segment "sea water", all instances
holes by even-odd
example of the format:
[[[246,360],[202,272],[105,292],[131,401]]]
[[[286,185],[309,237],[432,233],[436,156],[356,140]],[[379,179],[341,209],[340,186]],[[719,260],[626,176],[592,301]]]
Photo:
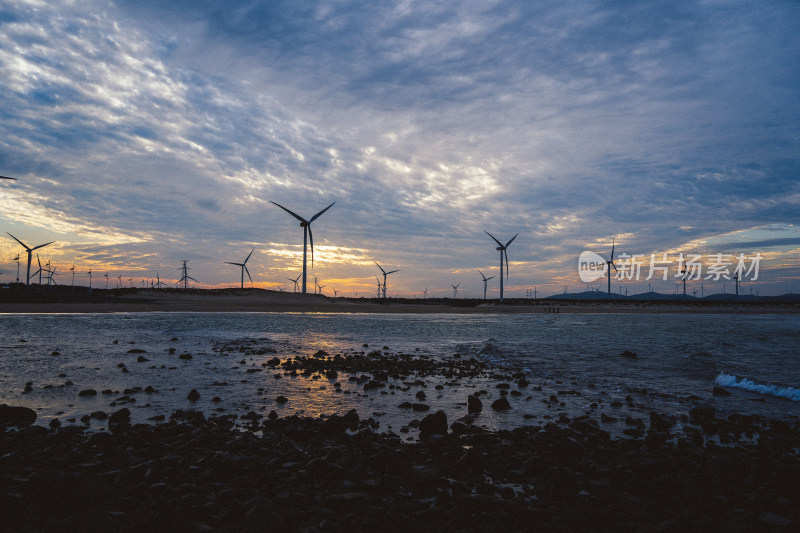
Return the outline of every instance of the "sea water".
[[[41,424],[55,418],[64,421],[97,411],[111,412],[125,405],[137,423],[179,409],[200,409],[208,415],[245,413],[314,416],[342,413],[355,408],[363,418],[374,417],[382,430],[395,430],[423,415],[398,408],[405,401],[416,402],[414,394],[422,389],[432,410],[443,409],[451,420],[466,414],[467,395],[483,390],[485,407],[476,424],[492,429],[544,422],[563,416],[604,413],[620,420],[630,416],[646,417],[651,410],[679,415],[699,403],[708,403],[723,412],[755,414],[790,420],[800,416],[800,315],[629,314],[478,314],[170,313],[121,313],[113,314],[0,314],[0,403],[36,408]],[[263,365],[271,357],[310,356],[322,349],[331,355],[376,350],[433,358],[474,357],[496,368],[498,374],[523,373],[530,384],[511,397],[512,410],[501,414],[487,407],[499,395],[498,380],[485,377],[465,378],[455,382],[436,376],[369,393],[342,373],[334,380],[292,376]],[[270,350],[266,355],[219,354],[218,348],[234,341]],[[123,394],[125,390],[149,386],[159,392]],[[85,389],[113,392],[90,397],[77,395]],[[200,400],[190,403],[185,396],[194,388],[200,393]],[[712,395],[715,385],[732,393],[728,396]],[[284,405],[274,401],[279,394],[290,398]],[[192,359],[179,359],[180,354],[191,354]],[[136,362],[140,354],[149,361]],[[627,350],[637,357],[621,355]]]

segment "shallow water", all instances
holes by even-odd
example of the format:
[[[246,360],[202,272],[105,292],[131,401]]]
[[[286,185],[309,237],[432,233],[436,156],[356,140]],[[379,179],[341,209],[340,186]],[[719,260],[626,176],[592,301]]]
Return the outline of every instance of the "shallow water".
[[[482,389],[489,391],[477,424],[494,429],[547,421],[560,415],[605,414],[615,417],[646,416],[650,409],[678,414],[703,401],[727,412],[753,413],[776,418],[791,418],[800,415],[800,402],[795,401],[800,384],[800,317],[789,315],[572,314],[556,315],[440,315],[279,313],[124,313],[116,314],[0,314],[0,403],[30,406],[38,411],[40,424],[56,416],[62,421],[100,410],[111,412],[124,404],[110,405],[128,388],[153,386],[158,394],[130,393],[136,403],[127,403],[136,422],[180,408],[195,408],[210,413],[276,413],[310,415],[341,413],[355,407],[362,417],[374,416],[383,429],[397,429],[422,415],[397,408],[402,401],[416,401],[413,394],[422,389],[432,410],[443,409],[451,420],[466,413],[466,395]],[[444,378],[427,377],[409,390],[389,389],[367,392],[340,373],[341,392],[335,392],[332,380],[289,376],[261,365],[273,356],[311,355],[321,348],[332,355],[385,348],[392,353],[407,353],[449,359],[456,353],[490,362],[504,374],[523,371],[532,386],[509,398],[514,409],[507,413],[496,413],[487,407],[498,396],[497,380],[484,377],[447,383]],[[254,346],[276,351],[262,356],[222,355],[214,348],[235,341],[251,341]],[[78,391],[111,389],[115,394],[79,398]],[[711,396],[716,381],[726,385],[732,396]],[[137,363],[131,348],[143,349],[149,362]],[[200,401],[189,403],[185,397],[193,387],[201,393]],[[637,353],[635,360],[620,355],[625,349]],[[283,393],[290,401],[277,405],[275,398]],[[179,360],[181,353],[191,353],[192,360]],[[31,392],[24,392],[26,383],[31,382]]]

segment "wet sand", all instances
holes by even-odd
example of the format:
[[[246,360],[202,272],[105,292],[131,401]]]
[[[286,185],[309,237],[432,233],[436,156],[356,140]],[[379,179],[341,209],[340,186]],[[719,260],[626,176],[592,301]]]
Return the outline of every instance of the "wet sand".
[[[189,290],[168,289],[164,290],[140,289],[95,290],[89,294],[84,290],[71,291],[68,287],[59,287],[55,290],[46,288],[26,290],[18,289],[0,292],[0,313],[98,313],[121,312],[314,312],[337,313],[608,313],[656,313],[785,314],[800,314],[800,304],[749,302],[611,301],[530,300],[508,299],[503,303],[470,299],[401,299],[331,298],[321,295],[288,293],[257,289]]]

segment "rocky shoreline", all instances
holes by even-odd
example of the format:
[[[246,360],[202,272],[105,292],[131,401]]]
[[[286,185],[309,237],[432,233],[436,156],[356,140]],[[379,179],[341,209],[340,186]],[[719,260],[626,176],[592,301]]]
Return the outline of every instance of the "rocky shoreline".
[[[321,418],[269,418],[236,428],[233,416],[207,417],[196,411],[175,411],[167,423],[130,425],[125,407],[110,415],[107,431],[90,432],[79,426],[46,427],[11,422],[0,438],[0,511],[6,531],[139,531],[143,530],[218,531],[516,531],[539,530],[570,531],[704,531],[793,530],[800,522],[800,436],[797,425],[750,416],[717,417],[712,408],[700,406],[689,412],[689,424],[677,432],[674,417],[652,413],[646,433],[640,438],[613,438],[590,416],[493,433],[464,423],[449,421],[444,413],[429,414],[421,420],[421,441],[404,444],[398,435],[374,433],[372,420],[359,420],[357,413]]]

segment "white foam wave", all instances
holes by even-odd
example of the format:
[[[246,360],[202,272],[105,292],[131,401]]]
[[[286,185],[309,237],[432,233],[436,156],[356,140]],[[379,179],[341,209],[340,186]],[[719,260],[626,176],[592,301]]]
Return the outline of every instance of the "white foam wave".
[[[738,388],[749,391],[788,399],[794,401],[800,401],[800,388],[770,384],[757,383],[752,380],[745,378],[738,379],[735,375],[725,373],[721,373],[715,378],[714,383],[721,386],[727,387]]]

